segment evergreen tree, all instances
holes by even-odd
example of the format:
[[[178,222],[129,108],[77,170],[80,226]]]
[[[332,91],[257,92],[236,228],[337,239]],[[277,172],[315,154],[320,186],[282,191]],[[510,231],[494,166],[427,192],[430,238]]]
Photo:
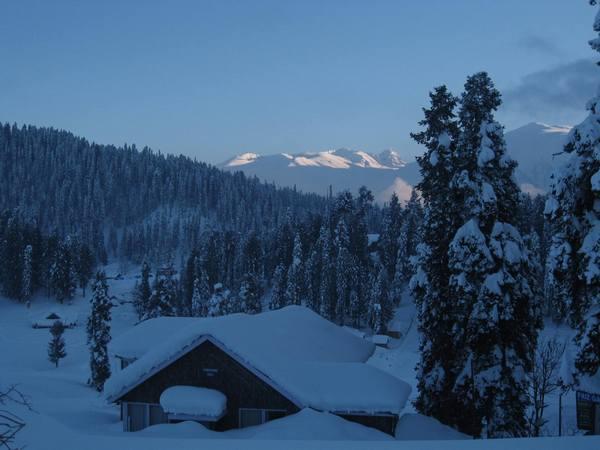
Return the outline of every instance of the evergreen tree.
[[[450,271],[448,265],[448,251],[454,235],[461,224],[457,213],[459,200],[451,186],[451,182],[456,172],[455,155],[458,136],[458,126],[455,114],[457,100],[443,85],[430,92],[431,107],[423,109],[425,118],[418,123],[425,130],[410,134],[415,141],[426,148],[424,155],[417,158],[423,180],[416,186],[422,196],[424,204],[423,242],[417,247],[416,272],[409,283],[416,301],[420,336],[420,360],[417,367],[418,395],[415,405],[419,412],[436,418],[445,424],[453,424],[456,410],[452,395],[455,354],[458,350],[452,340],[454,323],[449,318],[455,308],[449,290]]]
[[[106,380],[110,377],[110,365],[108,351],[108,345],[111,338],[110,331],[111,313],[112,303],[108,294],[108,288],[104,272],[97,272],[93,287],[93,291],[91,301],[91,310],[87,325],[87,342],[90,352],[90,368],[91,374],[90,381],[93,387],[98,391],[102,391]]]
[[[413,189],[410,199],[402,213],[402,224],[400,230],[398,241],[398,251],[396,259],[394,275],[390,294],[394,303],[398,304],[401,298],[403,288],[407,282],[413,275],[413,270],[412,259],[416,256],[417,250],[417,244],[422,241],[420,236],[423,217],[422,208],[416,190]]]
[[[158,270],[155,278],[155,282],[150,297],[148,307],[142,320],[159,317],[168,316],[175,316],[178,304],[177,287],[174,278],[175,272],[171,264]]]
[[[82,295],[85,296],[85,290],[88,283],[92,276],[95,261],[94,256],[90,248],[84,244],[80,244],[78,250],[78,255],[77,259],[76,268],[75,268],[79,285],[82,290]]]
[[[7,220],[4,232],[4,238],[0,244],[0,274],[3,293],[8,297],[18,299],[22,292],[22,285],[23,257],[22,252],[23,248],[22,244],[23,234],[19,218],[11,215]]]
[[[31,245],[27,245],[23,253],[23,271],[21,287],[22,291],[21,296],[22,301],[27,301],[32,297],[33,283],[33,268],[32,263],[33,249]]]
[[[335,258],[335,250],[328,224],[323,224],[321,231],[321,238],[323,245],[321,267],[321,277],[320,296],[319,300],[320,306],[320,315],[331,321],[336,321],[337,307],[336,273]]]
[[[386,268],[382,265],[380,265],[377,270],[377,274],[372,286],[369,304],[369,311],[370,323],[369,323],[375,334],[383,332],[387,329],[387,325],[393,316],[393,306],[389,294],[389,281]]]
[[[140,284],[139,282],[136,287],[134,294],[134,305],[139,319],[142,320],[149,317],[150,298],[152,294],[152,290],[150,284],[150,276],[151,270],[149,264],[145,261],[142,263]]]
[[[398,196],[394,192],[391,197],[389,204],[384,209],[384,214],[381,234],[378,242],[379,248],[380,259],[388,273],[388,277],[393,278],[395,270],[396,260],[398,252],[399,240],[402,223],[402,210]]]
[[[208,279],[205,273],[202,271],[194,281],[191,305],[192,316],[197,317],[206,317],[208,313],[208,304],[210,297],[210,290],[208,284]]]
[[[323,244],[319,236],[314,244],[307,261],[305,273],[306,277],[307,301],[307,307],[318,313],[320,310],[320,300],[321,278],[322,277],[321,270]]]
[[[575,364],[580,373],[591,376],[597,373],[600,366],[600,313],[598,309],[600,305],[600,95],[596,95],[587,103],[588,117],[581,123],[572,129],[564,151],[572,156],[567,164],[553,180],[552,193],[546,204],[546,212],[552,225],[552,242],[548,259],[550,273],[552,277],[553,293],[556,303],[562,305],[561,310],[568,314],[570,324],[579,330],[576,341],[580,348]],[[595,15],[594,30],[599,35],[589,43],[595,52],[600,52],[600,11]],[[589,4],[596,5],[598,2],[592,0]]]
[[[229,304],[230,298],[230,293],[228,290],[224,289],[221,283],[217,283],[213,288],[214,293],[209,300],[208,305],[207,317],[214,317],[223,315],[228,314],[232,312]]]
[[[350,238],[348,226],[344,217],[341,217],[337,225],[335,232],[335,239],[334,243],[335,247],[336,295],[337,306],[336,316],[339,323],[344,324],[345,318],[350,313],[350,297],[354,289],[353,283],[356,279],[357,272],[355,263],[350,252]]]
[[[516,163],[507,157],[501,126],[493,120],[493,113],[500,104],[500,96],[487,74],[482,72],[468,78],[461,98],[459,152],[461,169],[452,182],[464,199],[462,216],[469,220],[457,233],[451,245],[449,266],[452,273],[450,286],[456,300],[452,321],[455,326],[453,341],[462,349],[455,361],[458,375],[453,393],[463,414],[456,418],[458,428],[470,434],[491,437],[521,436],[525,434],[525,414],[527,406],[526,377],[531,370],[537,335],[535,308],[531,287],[529,254],[517,229],[513,226],[519,201],[519,190],[514,180],[513,174]]]
[[[303,257],[301,240],[299,234],[297,233],[294,239],[294,243],[292,255],[292,260],[287,273],[287,283],[284,298],[285,305],[300,305],[302,302],[302,297],[304,290],[304,268],[302,260]]]
[[[66,300],[71,300],[74,295],[76,287],[76,275],[69,243],[65,241],[60,243],[56,251],[50,273],[51,279],[51,286],[58,301],[62,303]]]
[[[262,308],[258,283],[256,277],[253,273],[249,272],[243,278],[239,294],[240,310],[249,314],[256,314],[261,312]]]
[[[507,157],[501,126],[494,121],[493,113],[500,104],[500,96],[487,74],[482,72],[468,78],[460,100],[459,129],[454,118],[455,99],[442,86],[432,94],[432,109],[425,111],[425,131],[412,136],[429,150],[419,161],[424,176],[420,187],[425,203],[424,244],[419,249],[416,274],[411,282],[419,310],[420,329],[422,333],[418,409],[471,435],[493,437],[524,435],[525,429],[525,377],[532,367],[531,358],[535,347],[538,324],[532,292],[530,255],[515,225],[520,196],[513,175],[515,163]],[[447,237],[449,230],[456,230],[450,242]]]
[[[48,355],[49,361],[56,365],[54,367],[58,367],[60,359],[61,359],[67,356],[63,335],[65,328],[61,321],[56,320],[50,329],[51,337],[48,347]]]
[[[270,299],[269,309],[273,310],[282,308],[285,304],[285,295],[287,282],[286,269],[283,264],[279,264],[276,268],[273,277],[272,286],[271,301]]]

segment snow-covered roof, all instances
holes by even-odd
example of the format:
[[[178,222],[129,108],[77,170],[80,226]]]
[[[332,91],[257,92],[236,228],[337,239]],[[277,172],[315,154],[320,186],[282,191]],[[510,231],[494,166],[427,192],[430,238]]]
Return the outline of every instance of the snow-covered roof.
[[[175,334],[184,328],[198,321],[198,318],[180,317],[160,317],[154,319],[143,321],[111,341],[109,345],[109,352],[115,356],[129,358],[138,358],[165,341],[165,339]]]
[[[226,409],[227,398],[224,394],[216,390],[191,386],[174,386],[165,390],[160,397],[160,404],[163,410],[167,414],[182,418],[201,418],[204,420],[217,420],[222,417]]]
[[[410,387],[402,381],[363,363],[374,353],[374,344],[357,337],[306,308],[298,306],[289,306],[279,310],[253,315],[238,314],[214,318],[196,319],[185,319],[179,332],[174,332],[173,321],[165,322],[160,326],[149,325],[136,327],[121,338],[116,339],[112,347],[113,351],[127,357],[125,350],[131,350],[140,356],[140,348],[129,347],[121,339],[137,342],[147,342],[145,333],[161,329],[172,334],[151,337],[156,342],[163,342],[148,349],[137,361],[111,377],[105,385],[105,394],[108,401],[116,401],[128,391],[206,340],[211,341],[254,372],[258,376],[275,387],[300,407],[310,407],[330,411],[399,412],[404,406],[410,392]]]

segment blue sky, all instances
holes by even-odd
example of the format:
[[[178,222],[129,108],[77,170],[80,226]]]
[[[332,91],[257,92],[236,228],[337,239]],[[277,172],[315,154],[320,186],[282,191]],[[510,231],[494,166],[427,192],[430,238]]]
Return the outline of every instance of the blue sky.
[[[63,128],[101,143],[133,143],[172,153],[182,153],[215,163],[247,150],[262,153],[311,151],[337,147],[360,148],[374,153],[390,147],[409,157],[419,151],[407,134],[415,129],[431,87],[444,83],[458,94],[467,74],[487,69],[507,100],[497,117],[510,129],[533,120],[566,124],[582,119],[585,99],[594,93],[597,76],[587,40],[593,37],[591,26],[595,10],[584,0],[530,0],[260,1],[37,1],[21,0],[2,3],[0,19],[0,120]]]

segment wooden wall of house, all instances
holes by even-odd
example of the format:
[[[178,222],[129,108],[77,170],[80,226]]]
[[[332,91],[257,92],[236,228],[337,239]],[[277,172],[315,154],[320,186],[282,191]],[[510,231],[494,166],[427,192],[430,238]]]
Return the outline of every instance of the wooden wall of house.
[[[164,390],[172,386],[181,385],[203,387],[218,390],[227,396],[227,413],[214,427],[218,430],[226,430],[238,427],[238,408],[278,409],[285,410],[289,414],[296,413],[298,409],[295,404],[209,341],[206,341],[148,379],[122,397],[122,401],[152,403],[159,403],[160,396]]]

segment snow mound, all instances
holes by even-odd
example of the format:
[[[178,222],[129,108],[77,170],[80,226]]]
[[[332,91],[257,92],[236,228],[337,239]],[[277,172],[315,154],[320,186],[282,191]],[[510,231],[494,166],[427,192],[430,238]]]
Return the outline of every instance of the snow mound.
[[[257,439],[306,440],[366,440],[370,441],[381,440],[392,440],[391,436],[374,429],[351,422],[332,414],[320,412],[307,408],[295,414],[257,426],[231,432],[232,435],[237,434],[244,438]]]
[[[472,439],[471,437],[441,423],[434,418],[418,414],[404,414],[400,419],[396,428],[396,439],[401,440],[457,440]]]
[[[242,429],[236,429],[223,432],[212,431],[195,422],[185,422],[177,424],[163,424],[149,427],[137,433],[151,435],[155,437],[189,438],[278,440],[318,440],[329,441],[333,440],[374,441],[391,441],[392,437],[377,430],[348,421],[332,414],[319,412],[308,408],[302,410],[295,414],[259,425]],[[280,448],[286,448],[283,444]]]
[[[160,397],[160,404],[166,414],[170,414],[192,416],[199,416],[218,419],[225,412],[227,400],[225,395],[218,391],[211,389],[189,386],[174,386],[165,390]]]

